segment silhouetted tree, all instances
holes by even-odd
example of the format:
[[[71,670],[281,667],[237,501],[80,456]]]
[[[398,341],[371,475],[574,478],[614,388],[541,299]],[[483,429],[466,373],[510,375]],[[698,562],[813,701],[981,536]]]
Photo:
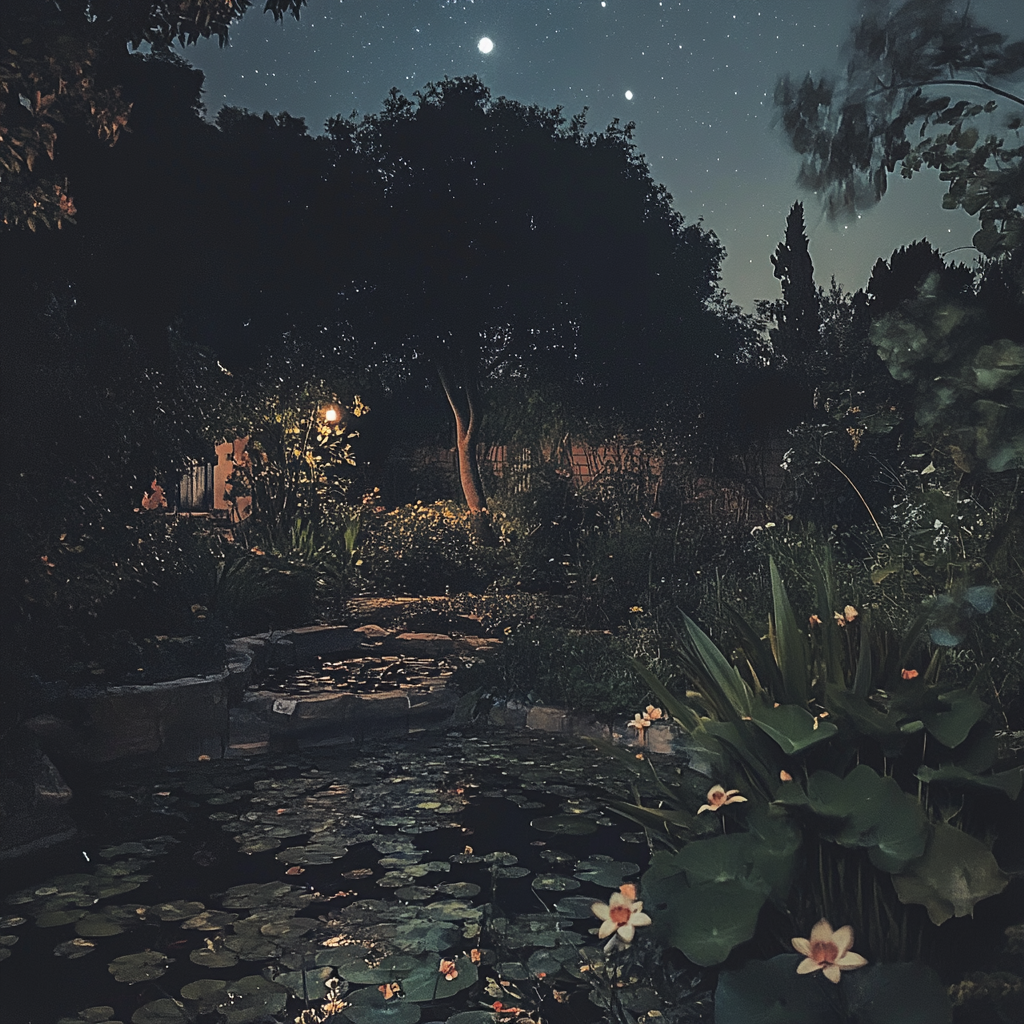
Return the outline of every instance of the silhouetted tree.
[[[376,265],[366,284],[349,288],[344,307],[359,334],[372,340],[380,353],[402,353],[407,372],[423,362],[433,368],[453,413],[463,493],[486,535],[486,503],[475,458],[482,412],[482,385],[492,374],[521,374],[585,381],[601,388],[652,394],[654,379],[669,379],[687,365],[693,375],[708,358],[712,316],[704,306],[713,295],[723,251],[714,236],[695,225],[685,225],[664,188],[655,184],[632,140],[632,124],[587,134],[582,114],[567,123],[560,111],[495,99],[477,78],[464,78],[431,85],[413,101],[393,90],[382,112],[356,122],[334,119],[327,128],[336,139],[349,140],[379,169],[384,192]]]
[[[52,162],[59,137],[69,124],[88,129],[98,140],[114,145],[128,125],[133,104],[123,95],[122,75],[129,46],[136,51],[145,42],[156,52],[168,52],[174,42],[183,46],[216,35],[224,46],[230,25],[245,14],[253,0],[5,0],[0,9],[0,223],[4,227],[58,227],[73,220],[77,207],[69,189],[69,173],[45,175],[41,169],[44,155]],[[264,8],[278,21],[289,11],[297,19],[306,0],[266,0]]]
[[[771,259],[774,269],[774,275],[782,284],[782,301],[773,307],[777,326],[770,336],[775,350],[784,360],[792,374],[804,377],[819,348],[821,317],[818,290],[816,286],[804,223],[803,206],[798,202],[793,205],[787,218],[784,242],[780,243]]]
[[[1006,37],[975,22],[968,7],[960,14],[950,0],[906,0],[891,14],[889,0],[862,0],[861,13],[846,48],[848,61],[845,73],[837,79],[825,75],[817,82],[809,75],[797,86],[786,74],[776,84],[775,99],[783,128],[794,149],[804,157],[798,182],[821,196],[829,217],[847,216],[877,203],[886,191],[888,174],[900,163],[903,177],[910,177],[924,166],[934,167],[949,186],[942,205],[949,209],[962,208],[982,222],[973,242],[982,253],[993,255],[1024,245],[1021,181],[1024,176],[1024,145],[1013,146],[1005,135],[982,134],[986,117],[997,109],[996,96],[1014,111],[1004,127],[1020,139],[1024,98],[995,84],[1018,75],[1024,67],[1024,40],[1007,42]],[[949,85],[987,94],[987,102],[956,101],[937,91]],[[917,126],[920,141],[912,143],[907,134]]]

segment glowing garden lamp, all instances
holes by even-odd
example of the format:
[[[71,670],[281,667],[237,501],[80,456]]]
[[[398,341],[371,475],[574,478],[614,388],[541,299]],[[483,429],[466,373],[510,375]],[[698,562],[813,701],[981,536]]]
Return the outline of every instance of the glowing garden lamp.
[[[321,409],[321,414],[325,422],[329,425],[335,425],[340,423],[342,418],[342,411],[338,405],[334,404],[330,404]]]

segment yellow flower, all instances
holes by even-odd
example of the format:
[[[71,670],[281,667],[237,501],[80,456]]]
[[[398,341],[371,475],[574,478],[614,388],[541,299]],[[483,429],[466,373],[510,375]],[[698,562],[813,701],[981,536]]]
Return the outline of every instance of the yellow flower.
[[[813,626],[820,625],[821,621],[818,615],[812,614],[809,618],[809,625],[813,627]]]
[[[858,610],[854,606],[847,604],[844,609],[844,616],[847,622],[853,622],[855,618],[857,618],[859,614]]]
[[[731,790],[727,791],[720,785],[716,785],[707,792],[708,802],[700,807],[697,814],[707,811],[718,811],[722,806],[738,802],[747,802],[747,798],[740,795],[738,790]]]
[[[791,940],[794,949],[805,957],[797,967],[797,974],[807,974],[822,969],[825,977],[834,983],[839,983],[841,971],[855,969],[866,965],[868,961],[859,954],[850,951],[854,941],[853,928],[848,925],[833,931],[829,922],[823,918],[812,928],[810,939],[795,938]]]
[[[781,770],[779,774],[780,780],[784,782],[788,781],[792,781],[793,778],[791,774],[784,770]]]
[[[651,722],[662,719],[664,716],[663,710],[652,705],[648,705],[645,710],[645,717]]]
[[[643,910],[643,902],[631,900],[628,895],[620,891],[612,894],[608,904],[597,902],[592,904],[591,910],[602,922],[597,935],[601,939],[611,938],[604,950],[609,951],[619,942],[629,944],[633,939],[636,927],[652,924],[651,918]]]

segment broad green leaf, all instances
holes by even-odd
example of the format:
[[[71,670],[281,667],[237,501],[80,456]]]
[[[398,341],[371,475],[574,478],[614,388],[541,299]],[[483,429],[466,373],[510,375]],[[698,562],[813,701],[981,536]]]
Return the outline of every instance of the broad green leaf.
[[[796,782],[785,782],[776,792],[776,803],[793,807],[805,807],[822,820],[819,829],[824,837],[844,846],[867,848],[872,863],[883,871],[896,872],[923,853],[928,837],[928,822],[916,798],[904,792],[892,778],[880,776],[867,765],[861,764],[843,778],[826,771],[815,772],[810,778],[806,794]]]
[[[732,608],[727,608],[727,615],[734,628],[739,635],[742,648],[747,657],[748,662],[760,685],[768,694],[775,695],[781,693],[783,682],[781,674],[770,649],[758,634],[740,614]]]
[[[917,778],[928,783],[944,783],[959,787],[991,789],[1001,791],[1011,800],[1015,801],[1021,792],[1024,773],[1024,769],[1019,767],[1002,772],[985,775],[974,773],[957,766],[948,765],[935,769],[922,765],[916,773]]]
[[[794,613],[774,559],[770,557],[769,562],[773,600],[773,619],[778,649],[778,660],[782,678],[783,695],[775,697],[779,702],[806,706],[809,696],[809,653],[805,634],[797,625]]]
[[[660,808],[651,808],[619,801],[610,800],[609,805],[613,810],[632,821],[661,833],[666,832],[666,827],[683,831],[687,830],[691,827],[693,820],[693,815],[681,809],[671,810]]]
[[[785,704],[772,708],[755,706],[752,710],[751,718],[757,726],[777,743],[785,754],[792,756],[800,753],[812,746],[826,740],[837,733],[836,725],[826,722],[816,722],[815,718],[803,707],[792,704]]]
[[[845,1018],[821,984],[822,978],[811,975],[797,975],[796,970],[802,958],[797,954],[782,954],[769,960],[751,960],[740,969],[721,972],[715,994],[715,1024],[796,1024],[800,1022],[819,1024],[845,1024]]]
[[[675,857],[676,864],[684,870],[690,887],[711,883],[738,881],[766,895],[770,887],[758,874],[755,867],[757,839],[748,832],[738,832],[690,842]]]
[[[932,712],[921,716],[929,732],[942,744],[952,749],[964,742],[973,726],[988,712],[988,705],[973,694],[962,692],[941,695],[939,699],[949,706],[949,711]]]
[[[952,1019],[952,1010],[944,988],[936,974],[924,965],[913,963],[872,964],[843,974],[837,988],[818,972],[800,976],[796,970],[802,958],[795,954],[783,954],[766,961],[752,960],[739,970],[722,972],[715,994],[715,1017],[717,1024],[844,1024],[851,1021],[861,1024],[948,1024]],[[841,1001],[835,997],[841,991]]]
[[[895,962],[897,963],[871,964],[861,969],[843,973],[841,980],[852,1016],[860,1024],[950,1024],[953,1018],[946,988],[933,970],[921,963]]]
[[[739,881],[727,881],[691,887],[685,885],[674,892],[665,911],[654,917],[656,935],[679,949],[693,962],[705,968],[725,961],[735,947],[753,937],[759,913],[766,898],[765,887],[753,888]]]
[[[826,706],[831,713],[840,717],[861,734],[878,742],[886,756],[897,756],[905,747],[908,737],[900,729],[891,716],[881,711],[866,700],[839,686],[830,686],[826,688],[825,700]]]
[[[693,649],[704,670],[704,685],[711,689],[716,705],[720,705],[726,718],[734,720],[750,714],[751,692],[746,683],[713,642],[690,618],[684,615],[684,625]]]
[[[942,822],[933,827],[924,855],[909,866],[905,873],[892,876],[900,902],[924,904],[933,924],[940,925],[953,916],[962,917],[973,913],[974,906],[980,901],[1003,891],[1008,883],[1008,876],[1002,872],[988,847],[970,835]]]
[[[752,783],[764,793],[770,794],[776,786],[781,765],[778,749],[753,722],[717,722],[708,719],[704,723],[704,731],[728,748],[744,768]]]
[[[873,684],[870,634],[866,619],[862,618],[860,633],[860,646],[852,690],[855,696],[864,699],[868,698],[874,688]]]

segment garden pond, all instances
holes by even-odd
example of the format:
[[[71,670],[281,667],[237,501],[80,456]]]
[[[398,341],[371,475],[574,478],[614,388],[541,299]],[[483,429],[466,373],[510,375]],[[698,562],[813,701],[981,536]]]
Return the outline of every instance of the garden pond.
[[[609,1018],[608,999],[623,1003],[635,1020],[661,1006],[653,989],[642,983],[622,986],[609,976],[591,905],[640,875],[651,855],[645,835],[601,808],[604,794],[621,796],[636,777],[586,743],[548,735],[467,735],[451,732],[406,740],[264,758],[127,769],[121,764],[93,770],[77,787],[84,838],[72,850],[41,856],[10,871],[0,912],[0,965],[5,1020],[19,1024],[110,1022],[169,1024],[344,1021],[350,1024],[416,1024],[419,1020],[469,1024],[532,1019],[583,1022]]]

